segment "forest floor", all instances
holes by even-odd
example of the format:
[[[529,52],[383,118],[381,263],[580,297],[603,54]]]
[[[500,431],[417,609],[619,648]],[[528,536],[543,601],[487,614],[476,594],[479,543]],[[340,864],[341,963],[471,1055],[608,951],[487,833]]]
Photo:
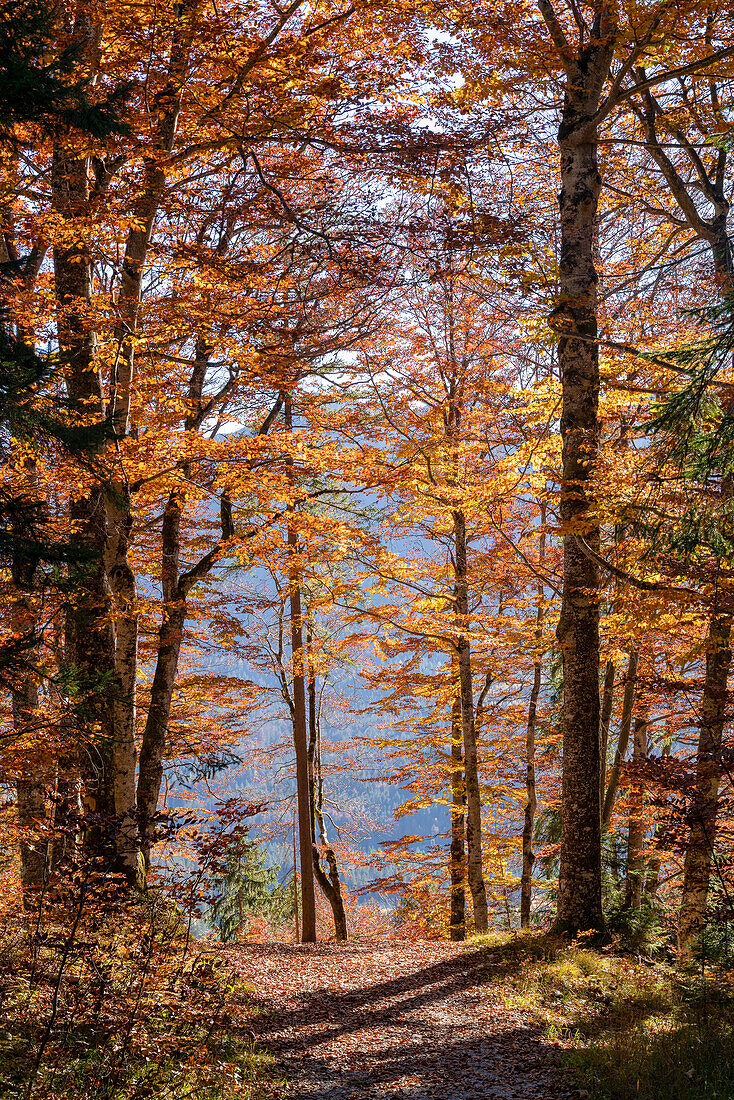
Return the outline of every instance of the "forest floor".
[[[507,1000],[505,983],[498,981],[486,949],[440,942],[405,942],[387,938],[346,944],[291,945],[245,943],[225,948],[228,961],[252,990],[248,999],[255,1014],[248,1022],[257,1048],[272,1055],[277,1073],[282,1080],[277,1092],[306,1100],[351,1100],[356,1097],[443,1100],[554,1100],[575,1096],[559,1063],[557,1047],[533,1012]]]

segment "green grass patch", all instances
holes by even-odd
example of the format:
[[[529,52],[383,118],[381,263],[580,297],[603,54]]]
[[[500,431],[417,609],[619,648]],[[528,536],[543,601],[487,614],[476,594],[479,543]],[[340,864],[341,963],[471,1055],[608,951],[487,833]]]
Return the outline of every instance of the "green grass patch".
[[[713,971],[705,976],[684,974],[669,966],[615,953],[593,951],[543,935],[525,934],[517,936],[487,936],[471,942],[484,952],[487,980],[502,985],[507,1003],[523,1010],[547,1039],[558,1047],[572,1084],[592,1100],[732,1100],[734,1096],[734,1001],[727,975]]]

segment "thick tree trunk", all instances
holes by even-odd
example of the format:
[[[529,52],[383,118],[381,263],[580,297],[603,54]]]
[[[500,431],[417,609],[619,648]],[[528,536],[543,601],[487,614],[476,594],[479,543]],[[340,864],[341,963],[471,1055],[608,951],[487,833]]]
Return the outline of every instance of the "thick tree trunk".
[[[451,790],[452,794],[451,817],[450,866],[450,940],[458,943],[466,939],[466,897],[465,893],[466,879],[465,832],[466,790],[464,777],[463,744],[460,685],[458,679],[457,657],[452,658],[453,675],[456,692],[452,703],[451,726]]]
[[[598,415],[599,373],[597,338],[597,278],[593,257],[598,201],[602,183],[598,165],[598,137],[595,117],[615,46],[610,10],[598,8],[588,45],[567,61],[569,73],[559,132],[561,190],[559,198],[561,239],[560,300],[551,319],[559,335],[558,350],[562,389],[562,476],[560,510],[563,527],[563,594],[557,634],[563,657],[564,682],[563,725],[562,812],[558,908],[553,931],[563,934],[604,930],[601,896],[599,641],[600,580],[596,563],[584,552],[579,539],[599,550],[599,520],[589,485],[598,453],[599,425]],[[559,31],[546,0],[539,7],[555,38]]]
[[[535,774],[535,738],[537,719],[537,706],[540,693],[542,669],[541,646],[544,611],[543,606],[543,586],[540,582],[537,593],[538,601],[535,632],[536,660],[534,664],[534,674],[529,703],[526,739],[526,788],[527,796],[522,837],[522,864],[520,910],[521,929],[529,929],[532,897],[532,870],[535,859],[532,845],[535,816],[537,809],[537,800]],[[542,572],[545,558],[546,535],[545,531],[546,515],[546,503],[541,501],[540,510],[539,568]]]
[[[689,815],[690,831],[684,859],[683,890],[678,929],[678,943],[680,951],[687,952],[691,942],[704,928],[711,870],[715,842],[721,762],[720,758],[726,717],[727,689],[732,658],[731,643],[732,618],[729,614],[714,616],[710,621],[707,642],[706,671],[696,763],[696,780],[693,804]]]
[[[75,594],[67,609],[66,656],[77,677],[76,726],[86,811],[90,815],[86,841],[96,851],[109,857],[115,811],[112,755],[114,723],[115,670],[111,596],[105,565],[107,526],[102,485],[92,480],[69,505],[73,532],[71,541],[78,558],[70,567],[70,587]],[[101,451],[105,409],[94,334],[88,321],[92,310],[91,262],[82,227],[88,204],[87,162],[59,143],[53,153],[51,174],[54,209],[64,219],[70,235],[53,250],[55,289],[59,310],[58,331],[59,349],[69,400],[77,415],[89,424],[90,449]],[[75,236],[73,229],[75,221],[80,224]]]
[[[488,930],[488,911],[485,885],[483,875],[481,807],[481,796],[479,784],[471,655],[469,632],[469,609],[466,526],[463,512],[457,509],[453,514],[455,554],[455,602],[459,636],[456,644],[461,700],[462,730],[464,749],[466,798],[467,802],[466,823],[467,867],[469,885],[473,904],[474,927],[476,932],[483,933]]]
[[[321,759],[321,744],[316,681],[311,658],[311,636],[307,630],[308,678],[308,712],[309,728],[308,761],[312,834],[314,838],[313,851],[313,869],[317,881],[332,910],[336,941],[346,942],[348,937],[347,925],[336,856],[333,848],[329,845],[323,809],[323,777]],[[316,840],[324,847],[328,873],[322,867],[320,854]]]
[[[639,656],[635,649],[630,651],[624,690],[619,736],[608,784],[604,800],[602,816],[602,825],[604,829],[609,828],[620,779],[621,771],[629,741],[637,679],[638,660]]]
[[[643,856],[645,841],[644,810],[644,788],[640,782],[633,782],[630,794],[630,807],[628,833],[626,876],[624,908],[639,909],[641,905],[645,875],[645,863]],[[647,736],[648,722],[646,714],[637,717],[635,723],[633,749],[633,762],[638,765],[647,757],[648,747],[648,740]]]

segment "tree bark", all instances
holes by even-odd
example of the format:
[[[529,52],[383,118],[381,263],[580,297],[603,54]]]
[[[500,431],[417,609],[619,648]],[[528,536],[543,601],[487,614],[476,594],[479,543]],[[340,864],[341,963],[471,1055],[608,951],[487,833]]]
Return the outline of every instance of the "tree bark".
[[[69,504],[73,532],[70,541],[77,555],[70,567],[70,587],[74,594],[66,612],[66,657],[76,676],[75,732],[84,784],[84,800],[89,819],[85,840],[95,851],[109,855],[115,813],[112,754],[114,736],[115,648],[111,595],[105,567],[107,528],[103,488],[91,474],[87,484]],[[58,142],[53,150],[51,177],[54,210],[64,219],[68,232],[66,240],[53,248],[55,293],[59,309],[58,331],[59,353],[71,407],[89,428],[90,452],[99,453],[103,448],[102,431],[105,408],[94,333],[89,320],[92,310],[92,267],[83,227],[89,199],[87,159],[77,155],[72,148]],[[76,41],[93,38],[93,27],[85,25],[74,28]]]
[[[115,812],[118,819],[118,854],[129,881],[142,887],[152,841],[151,824],[162,778],[162,757],[153,746],[165,740],[172,689],[170,674],[175,678],[184,619],[173,609],[165,611],[160,638],[160,659],[156,671],[154,715],[147,718],[140,781],[136,792],[137,751],[135,737],[137,699],[138,623],[136,585],[128,554],[133,524],[132,495],[123,467],[114,471],[105,499],[108,533],[105,561],[115,609],[117,687],[113,714],[112,762]],[[132,205],[133,225],[129,230],[121,270],[115,334],[117,353],[110,381],[110,420],[116,443],[127,436],[130,426],[135,340],[144,274],[153,227],[165,190],[167,175],[166,159],[172,150],[200,0],[187,0],[178,6],[169,55],[168,80],[150,106],[154,123],[151,153],[144,160],[144,186]],[[145,843],[138,824],[138,797],[144,820]]]
[[[638,660],[639,656],[637,650],[630,650],[624,692],[618,742],[603,805],[602,820],[602,825],[604,829],[608,828],[610,823],[619,783],[621,772],[629,741],[637,678]]]
[[[320,745],[320,726],[315,675],[311,658],[311,635],[307,629],[308,683],[308,707],[309,729],[308,760],[312,834],[314,838],[313,851],[313,869],[317,881],[332,910],[336,941],[346,942],[348,937],[347,925],[336,856],[333,848],[329,845],[323,809],[323,778]],[[324,847],[328,873],[322,868],[320,853],[316,842],[317,838],[320,844]]]
[[[633,781],[630,794],[630,806],[624,908],[639,909],[641,905],[645,875],[645,862],[643,858],[645,839],[644,812],[644,788],[639,781]],[[648,727],[647,714],[636,717],[633,746],[633,763],[638,764],[647,757],[648,749],[647,731]]]
[[[313,853],[314,847],[311,829],[310,794],[306,716],[304,664],[301,594],[295,561],[298,551],[296,531],[289,524],[288,533],[288,543],[291,572],[290,592],[291,648],[293,667],[293,683],[292,692],[294,708],[293,731],[296,760],[296,773],[301,884],[301,942],[306,943],[316,942]]]
[[[462,732],[464,748],[466,800],[467,804],[466,823],[467,871],[473,906],[475,932],[484,933],[488,930],[488,910],[483,871],[481,807],[481,794],[479,785],[471,653],[469,633],[469,607],[466,527],[464,514],[460,509],[452,512],[453,519],[455,556],[455,605],[459,636],[456,644],[461,702]]]
[[[663,793],[660,799],[657,810],[658,823],[655,827],[651,846],[652,850],[648,863],[647,872],[644,889],[645,895],[654,902],[657,900],[657,894],[660,883],[661,855],[660,851],[663,834],[665,816],[668,800],[667,794]],[[670,740],[663,745],[662,756],[670,756]]]
[[[452,666],[455,689],[451,715],[451,790],[452,794],[451,817],[450,866],[450,940],[456,942],[464,941],[466,937],[466,897],[465,893],[466,877],[465,830],[466,792],[464,775],[461,691],[458,676],[458,657],[452,655]]]
[[[141,839],[138,821],[136,787],[138,757],[136,739],[138,649],[138,614],[135,576],[128,560],[128,549],[133,520],[129,487],[122,483],[106,495],[108,534],[106,566],[114,603],[115,625],[115,662],[117,681],[114,702],[114,731],[112,747],[112,760],[115,812],[118,822],[117,847],[119,860],[130,884],[140,889],[144,886],[144,862],[141,858]]]
[[[600,806],[602,810],[602,829],[603,827],[603,810],[606,788],[606,772],[608,755],[609,735],[614,696],[614,682],[616,671],[613,661],[607,661],[603,686],[600,722],[601,737],[600,752]]]
[[[560,155],[561,191],[559,196],[561,241],[560,300],[550,319],[559,334],[558,351],[562,388],[562,477],[560,511],[563,528],[563,587],[561,612],[557,632],[564,669],[562,807],[558,909],[553,928],[556,933],[575,935],[580,932],[605,930],[601,893],[599,648],[600,581],[597,564],[579,546],[580,537],[599,550],[599,521],[589,485],[598,453],[599,425],[598,415],[599,375],[597,336],[597,277],[593,257],[598,201],[602,183],[598,165],[598,132],[596,114],[613,55],[615,30],[610,9],[598,6],[587,45],[564,59],[568,76],[558,136]],[[566,42],[547,0],[538,6],[555,40]]]
[[[178,488],[170,492],[163,519],[161,576],[164,602],[164,612],[159,634],[156,665],[151,691],[151,699],[141,745],[137,791],[137,808],[143,858],[149,867],[151,848],[155,840],[155,820],[162,781],[167,732],[184,628],[188,611],[187,598],[193,586],[207,574],[221,557],[233,535],[231,505],[225,493],[221,499],[221,538],[191,569],[179,575],[180,549],[180,532],[183,494]]]
[[[311,825],[311,805],[308,760],[308,741],[306,712],[303,625],[301,591],[298,564],[298,537],[292,521],[293,505],[290,510],[287,533],[291,635],[291,648],[293,671],[293,731],[296,762],[296,775],[301,881],[301,943],[316,942],[316,930],[313,855],[314,846]],[[285,402],[285,418],[286,426],[292,434],[292,402],[289,394]],[[288,470],[292,469],[292,460],[288,460]]]
[[[35,907],[48,874],[50,849],[45,820],[46,814],[47,786],[35,776],[16,779],[17,814],[20,837],[21,883],[24,905],[29,908]],[[12,705],[14,729],[16,735],[32,729],[37,716],[38,704],[38,687],[32,672],[25,672],[21,681],[12,691]]]
[[[722,744],[726,715],[728,679],[732,660],[731,641],[732,617],[727,614],[714,616],[710,621],[707,642],[706,671],[696,763],[696,774],[693,804],[689,815],[690,831],[684,859],[683,890],[678,929],[678,947],[685,954],[693,940],[705,927],[707,901],[716,834]]]
[[[526,741],[526,788],[527,796],[522,837],[522,864],[520,910],[521,929],[529,929],[532,897],[532,870],[535,859],[532,845],[535,816],[537,809],[537,800],[535,774],[535,738],[537,718],[537,705],[540,693],[542,668],[541,648],[544,611],[543,606],[543,585],[539,582],[537,593],[538,601],[535,634],[536,655],[532,688],[529,702]],[[541,573],[545,559],[546,535],[545,531],[546,517],[546,503],[541,501],[540,512],[539,566]]]
[[[706,646],[706,666],[697,754],[694,801],[690,817],[691,826],[684,857],[683,891],[678,930],[678,949],[684,954],[704,925],[716,831],[719,786],[718,763],[726,718],[725,708],[732,657],[730,643],[733,618],[714,609],[710,615]],[[674,127],[668,130],[662,143],[657,132],[658,121],[665,114],[652,91],[646,90],[634,110],[641,125],[647,149],[657,164],[686,223],[695,234],[711,248],[714,275],[722,296],[731,295],[734,284],[734,263],[727,226],[731,206],[726,191],[728,151],[721,146],[710,170],[706,169],[697,151],[698,141],[690,142]],[[668,154],[670,133],[676,137],[693,170],[693,185]],[[710,104],[715,122],[724,122],[724,102],[715,81],[709,81]],[[734,485],[730,474],[722,479],[722,499],[731,499]],[[698,197],[704,194],[710,213],[708,217]],[[701,130],[702,124],[694,115],[696,126]]]

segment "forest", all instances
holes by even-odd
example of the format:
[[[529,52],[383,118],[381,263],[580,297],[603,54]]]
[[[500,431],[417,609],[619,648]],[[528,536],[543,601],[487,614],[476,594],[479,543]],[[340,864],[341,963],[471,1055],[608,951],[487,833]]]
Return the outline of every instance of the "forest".
[[[732,668],[734,609],[734,248],[728,224],[734,184],[734,12],[713,0],[0,0],[0,1095],[25,1100],[275,1100],[297,1098],[695,1100],[734,1097],[734,762]]]

